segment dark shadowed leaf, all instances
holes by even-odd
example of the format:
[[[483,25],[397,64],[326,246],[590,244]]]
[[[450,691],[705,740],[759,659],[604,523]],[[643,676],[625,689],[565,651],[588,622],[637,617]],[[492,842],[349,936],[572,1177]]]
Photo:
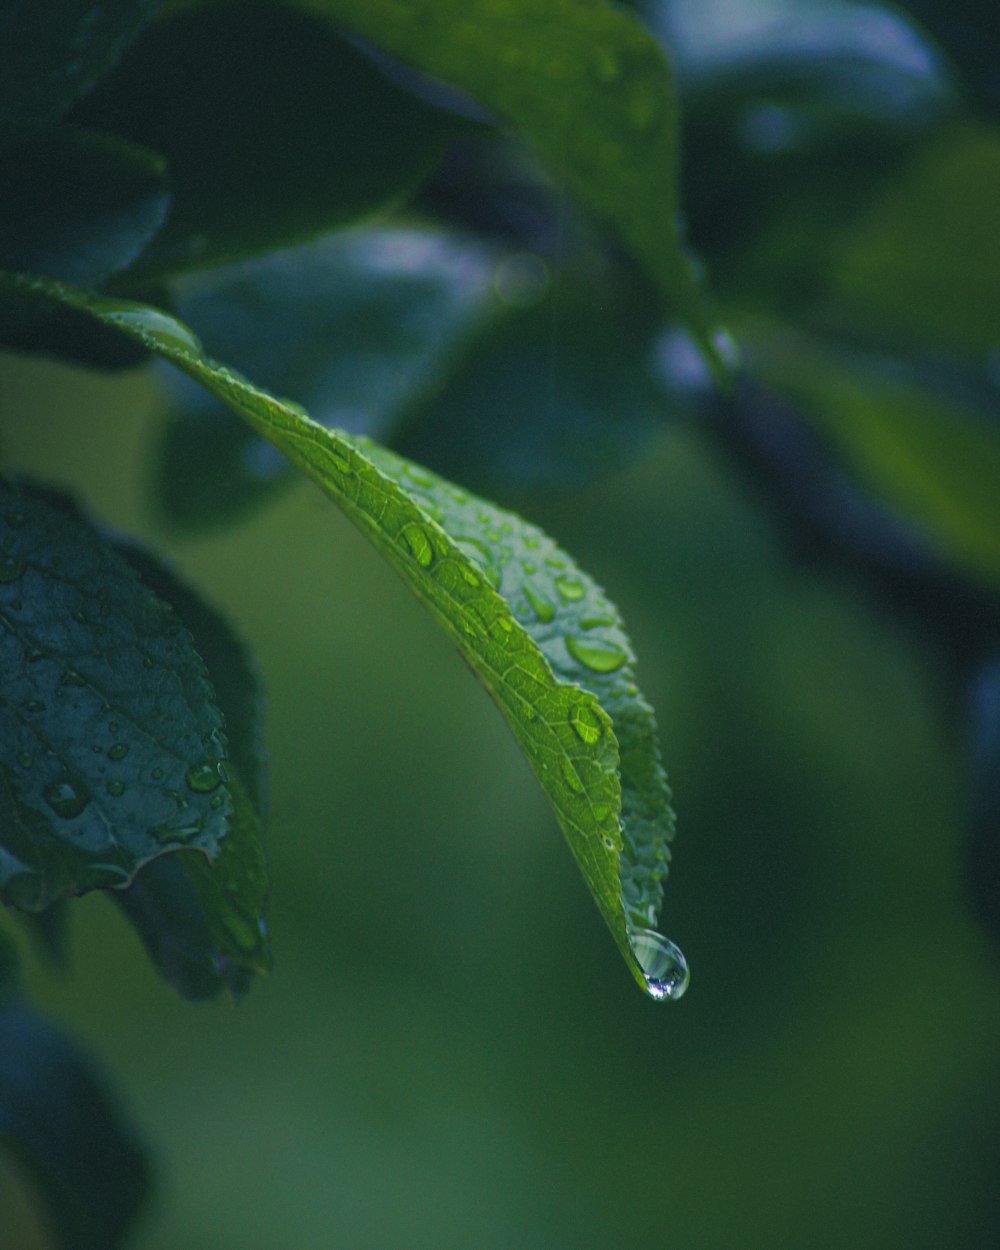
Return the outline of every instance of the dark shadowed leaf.
[[[168,222],[136,269],[143,274],[209,266],[308,238],[405,198],[442,152],[445,139],[462,123],[394,86],[370,60],[320,22],[270,5],[223,5],[183,12],[150,28],[132,48],[122,64],[79,108],[76,119],[162,152],[169,161],[174,199]]]
[[[16,997],[0,998],[0,1143],[15,1154],[35,1179],[59,1250],[112,1250],[123,1245],[148,1187],[148,1169],[143,1149],[111,1097],[94,1065],[72,1041]]]
[[[995,941],[1000,942],[1000,660],[995,659],[976,674],[972,685],[968,737],[970,799],[969,804],[969,832],[966,865],[967,886],[977,913]]]
[[[127,45],[160,5],[158,0],[26,0],[6,0],[0,11],[0,117],[22,120],[54,120],[114,65]]]
[[[124,886],[143,863],[165,852],[191,846],[215,856],[233,818],[233,802],[224,767],[228,754],[222,721],[205,670],[188,633],[170,609],[143,586],[127,564],[81,519],[33,491],[4,483],[0,488],[0,784],[5,815],[0,837],[0,897],[26,910],[42,910],[58,898],[96,888]]]

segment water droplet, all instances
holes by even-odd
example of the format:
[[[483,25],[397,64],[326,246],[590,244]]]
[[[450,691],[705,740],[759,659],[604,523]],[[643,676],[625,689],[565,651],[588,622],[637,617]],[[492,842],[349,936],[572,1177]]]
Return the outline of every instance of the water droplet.
[[[580,620],[580,626],[585,629],[591,629],[603,626],[614,626],[616,622],[610,615],[591,615]]]
[[[555,617],[555,607],[550,601],[527,584],[523,588],[524,595],[539,621],[543,623],[550,623]]]
[[[579,739],[589,746],[597,743],[603,735],[604,727],[598,712],[591,706],[587,704],[577,704],[570,711],[568,719],[570,726]]]
[[[80,815],[89,803],[91,796],[86,786],[81,780],[68,773],[64,773],[46,786],[43,792],[44,799],[56,814],[63,818],[70,819]]]
[[[188,768],[185,775],[185,779],[189,788],[197,793],[210,793],[218,787],[222,779],[223,767],[221,761],[205,760]]]
[[[560,596],[567,601],[577,601],[583,598],[585,593],[584,585],[579,578],[568,576],[562,576],[556,579],[555,586]]]
[[[129,746],[124,743],[117,743],[108,749],[107,754],[109,759],[117,761],[124,759],[129,751]]]
[[[30,753],[26,751],[22,751],[17,756],[17,761],[20,766],[27,769],[31,767],[33,762],[33,758]]]
[[[224,796],[221,794],[215,794],[210,801],[210,808],[217,811],[224,803]]]
[[[63,673],[61,679],[60,684],[64,686],[83,686],[86,684],[85,680],[77,671],[70,669],[66,669]]]
[[[5,584],[14,582],[22,576],[27,566],[24,560],[8,556],[0,559],[0,583]]]
[[[36,699],[29,699],[22,704],[23,711],[30,713],[39,713],[46,710],[46,706],[44,702]]]
[[[592,639],[569,636],[566,640],[566,647],[573,658],[594,672],[607,673],[615,671],[625,663],[627,656],[623,649],[615,643],[601,640],[596,638]]]
[[[522,568],[526,574],[530,575],[535,573],[537,570],[537,566],[534,561],[528,560],[522,560]]]
[[[142,335],[169,349],[198,353],[202,353],[202,345],[190,329],[177,319],[159,310],[132,301],[112,299],[98,299],[91,302],[90,309],[125,330],[137,331]]]
[[[538,548],[539,544],[539,538],[534,534],[526,534],[523,538],[523,543],[525,548],[533,550]]]
[[[424,528],[415,523],[409,523],[402,530],[402,537],[406,545],[420,566],[428,569],[434,561],[434,549]]]
[[[174,841],[187,842],[198,836],[203,830],[204,825],[201,818],[194,818],[186,822],[175,826],[163,824],[154,827],[151,832],[160,841]]]
[[[565,563],[563,559],[557,556],[546,556],[544,562],[547,566],[557,570],[565,568]]]
[[[151,775],[152,779],[157,781],[162,780],[165,774],[163,769],[159,767],[152,768]]]
[[[108,782],[106,788],[107,792],[110,796],[117,797],[121,796],[125,790],[125,785],[120,781],[116,780]]]
[[[143,667],[148,670],[150,670],[154,667],[154,663],[153,659],[149,656],[144,656],[142,662]]]
[[[486,536],[489,542],[495,545],[500,543],[502,539],[502,535],[500,529],[496,527],[493,527],[487,530]]]
[[[689,982],[689,971],[685,956],[675,944],[653,929],[637,928],[629,930],[629,942],[645,977],[647,991],[650,997],[658,1001],[668,999],[676,1001],[684,994]]]

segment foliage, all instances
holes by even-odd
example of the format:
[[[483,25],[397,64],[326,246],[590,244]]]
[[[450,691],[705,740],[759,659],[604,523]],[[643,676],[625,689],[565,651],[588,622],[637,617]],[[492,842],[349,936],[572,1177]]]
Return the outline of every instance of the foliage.
[[[681,427],[711,440],[815,569],[841,575],[921,634],[950,708],[967,706],[969,904],[992,937],[1000,935],[997,652],[1000,645],[998,282],[991,229],[1000,214],[995,85],[982,56],[998,37],[989,6],[913,4],[908,11],[819,2],[775,25],[776,5],[747,6],[741,37],[729,40],[679,2],[613,6],[604,0],[290,0],[61,4],[40,25],[34,5],[13,2],[0,18],[0,343],[109,372],[165,361],[170,410],[152,468],[157,511],[174,536],[228,531],[276,503],[300,474],[310,477],[416,595],[497,704],[549,804],[626,965],[649,998],[678,999],[688,985],[685,956],[658,930],[675,821],[651,706],[636,686],[635,654],[619,612],[595,578],[521,511],[601,482]],[[270,884],[262,837],[268,793],[255,663],[221,615],[153,550],[106,529],[66,495],[0,461],[0,899],[49,957],[60,959],[68,907],[95,890],[113,898],[165,979],[185,998],[241,997],[272,963],[265,911]],[[12,924],[0,931],[0,1136],[35,1181],[55,1243],[70,1250],[124,1244],[140,1207],[149,1169],[140,1146],[84,1054],[27,1003]],[[0,452],[17,425],[40,418],[4,405]],[[622,576],[639,553],[616,553]]]

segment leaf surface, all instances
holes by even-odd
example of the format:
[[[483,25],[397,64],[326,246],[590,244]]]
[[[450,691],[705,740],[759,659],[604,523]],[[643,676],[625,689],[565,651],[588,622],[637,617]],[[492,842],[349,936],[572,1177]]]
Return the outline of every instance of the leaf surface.
[[[234,821],[232,789],[226,777],[227,744],[222,721],[202,662],[175,614],[142,585],[132,570],[81,518],[36,492],[0,482],[0,781],[4,818],[0,833],[0,899],[26,910],[42,910],[59,898],[101,887],[124,887],[143,864],[166,852],[192,847],[214,858]]]
[[[360,437],[320,427],[294,404],[276,399],[205,355],[189,329],[155,309],[126,301],[109,301],[56,283],[7,279],[97,316],[178,366],[228,403],[319,485],[379,550],[431,612],[498,704],[543,788],[596,903],[637,982],[656,999],[680,997],[687,983],[687,967],[679,950],[649,927],[657,919],[673,827],[669,792],[660,760],[653,715],[632,680],[633,651],[615,609],[601,590],[542,531]]]

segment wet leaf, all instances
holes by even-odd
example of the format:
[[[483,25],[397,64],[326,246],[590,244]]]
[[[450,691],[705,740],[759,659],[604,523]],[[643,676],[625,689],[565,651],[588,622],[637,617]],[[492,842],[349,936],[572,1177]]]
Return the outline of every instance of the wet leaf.
[[[145,588],[125,562],[80,518],[30,489],[2,483],[0,497],[0,783],[5,817],[0,836],[0,898],[25,910],[43,910],[59,898],[97,888],[125,886],[144,863],[166,852],[190,846],[215,857],[233,819],[233,798],[226,777],[227,746],[222,721],[203,664],[175,614]]]
[[[633,653],[617,613],[602,591],[540,530],[362,438],[320,427],[295,405],[275,399],[205,355],[190,330],[155,309],[125,301],[112,302],[56,283],[9,279],[95,315],[169,360],[224,400],[316,482],[372,542],[426,606],[469,663],[503,712],[548,798],[597,905],[637,981],[655,998],[679,997],[688,982],[683,955],[650,927],[657,917],[673,825],[668,788],[659,757],[652,712],[632,682]]]

